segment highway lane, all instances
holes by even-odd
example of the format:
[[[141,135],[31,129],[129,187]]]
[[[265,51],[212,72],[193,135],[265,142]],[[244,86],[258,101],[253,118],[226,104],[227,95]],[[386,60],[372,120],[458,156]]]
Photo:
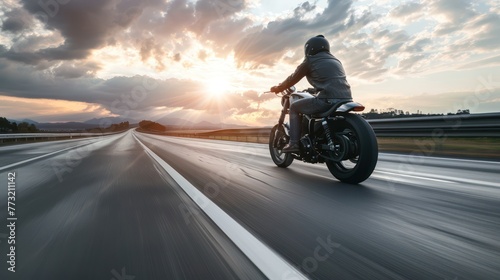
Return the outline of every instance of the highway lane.
[[[372,177],[357,187],[338,182],[330,174],[325,166],[294,162],[287,170],[275,167],[269,157],[266,145],[194,139],[168,138],[159,136],[139,134],[139,139],[169,163],[201,190],[206,192],[219,206],[309,276],[316,279],[498,279],[500,275],[500,242],[498,236],[500,229],[500,163],[381,154],[378,166]]]
[[[499,182],[500,164],[487,162],[404,156],[381,154],[378,166],[372,177],[359,186],[346,185],[335,180],[324,165],[313,165],[295,162],[287,169],[276,168],[270,159],[266,145],[220,141],[164,137],[133,132],[140,141],[170,165],[251,233],[312,279],[499,279],[500,273],[500,186]],[[179,187],[158,163],[146,154],[130,132],[84,142],[58,142],[20,145],[0,148],[0,167],[48,153],[57,153],[16,167],[19,223],[17,238],[18,271],[15,278],[2,266],[1,279],[119,279],[122,272],[140,279],[266,279],[252,263]],[[0,234],[0,262],[5,264],[6,243]],[[6,191],[0,191],[0,209],[6,208]],[[6,183],[6,170],[0,170],[0,180]],[[6,213],[1,210],[0,220],[4,222]],[[59,152],[72,146],[77,148]]]
[[[0,157],[0,168],[8,165],[14,163],[18,162],[39,156],[41,156],[52,153],[56,153],[60,151],[74,147],[76,147],[94,143],[101,140],[103,137],[96,137],[94,138],[87,138],[67,140],[62,141],[44,142],[33,143],[16,145],[9,145],[0,147],[1,156]]]
[[[16,230],[16,273],[8,272],[6,262],[7,246],[6,235],[7,172],[2,171],[0,177],[5,187],[0,193],[0,218],[2,225],[0,244],[0,279],[130,279],[212,279],[266,279],[262,274],[210,219],[202,215],[191,218],[187,224],[181,205],[191,208],[197,207],[170,177],[145,152],[128,131],[127,133],[92,140],[90,145],[60,153],[16,167],[9,171],[16,171],[16,214],[18,218]],[[46,143],[33,152],[30,148],[34,145],[19,145],[16,154],[24,149],[32,156],[40,156],[38,150],[48,153],[76,144],[70,141]],[[12,164],[15,157],[8,146],[7,153],[10,161],[2,164]],[[4,148],[0,148],[2,158]]]

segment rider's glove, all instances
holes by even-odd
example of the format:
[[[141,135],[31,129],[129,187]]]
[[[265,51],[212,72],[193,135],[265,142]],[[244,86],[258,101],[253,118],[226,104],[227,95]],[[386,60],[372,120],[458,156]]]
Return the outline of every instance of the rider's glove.
[[[316,94],[317,92],[318,91],[314,88],[309,88],[305,90],[311,94]]]
[[[280,92],[282,91],[279,86],[274,86],[272,87],[271,87],[270,91],[276,93]]]

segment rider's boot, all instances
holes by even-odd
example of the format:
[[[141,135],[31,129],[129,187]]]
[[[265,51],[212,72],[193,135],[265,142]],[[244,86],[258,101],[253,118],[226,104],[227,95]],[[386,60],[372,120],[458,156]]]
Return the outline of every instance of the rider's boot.
[[[300,147],[298,142],[291,142],[287,144],[282,150],[283,153],[293,153],[300,152]]]

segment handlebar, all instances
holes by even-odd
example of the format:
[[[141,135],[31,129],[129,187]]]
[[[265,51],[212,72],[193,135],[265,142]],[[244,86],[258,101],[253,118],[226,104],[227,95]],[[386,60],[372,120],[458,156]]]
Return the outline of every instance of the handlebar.
[[[279,94],[283,94],[283,92],[277,92],[268,91],[261,93],[264,94],[268,94],[272,93],[278,96]]]
[[[280,94],[284,95],[292,93],[292,91],[291,89],[287,89],[281,92],[276,92],[268,91],[261,93],[264,94],[274,93],[274,94],[279,96]],[[318,91],[314,88],[309,88],[302,90],[311,94],[316,94],[317,92]],[[295,91],[295,87],[293,87],[293,92]]]

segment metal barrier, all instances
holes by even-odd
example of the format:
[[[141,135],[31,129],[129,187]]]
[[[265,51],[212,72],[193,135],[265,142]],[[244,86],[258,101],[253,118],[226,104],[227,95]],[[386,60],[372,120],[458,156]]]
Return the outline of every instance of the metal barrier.
[[[69,139],[87,137],[92,137],[108,135],[112,134],[121,133],[119,132],[115,132],[109,133],[110,132],[106,133],[20,133],[0,134],[0,143],[26,141],[33,140],[31,141],[48,140]]]
[[[416,117],[367,120],[373,128],[378,137],[479,137],[500,137],[500,113],[490,113],[488,114],[458,115],[452,115],[425,117]],[[210,139],[251,142],[256,143],[267,143],[271,129],[271,127],[265,128],[227,129],[201,133],[165,133],[168,135],[182,137]]]
[[[377,135],[383,137],[439,137],[443,136],[452,137],[500,137],[500,113],[490,113],[488,114],[476,114],[453,115],[426,117],[406,118],[368,120]]]
[[[500,137],[500,113],[491,113],[487,114],[473,114],[442,116],[401,118],[381,119],[367,120],[373,128],[377,136],[382,137]],[[269,138],[271,127],[263,128],[233,129],[228,129],[199,133],[162,133],[158,132],[155,134],[164,134],[173,136],[195,138],[235,141],[258,143],[267,143]],[[0,143],[34,140],[67,139],[85,137],[101,136],[121,132],[115,132],[111,133],[37,133],[15,134],[0,134]]]

